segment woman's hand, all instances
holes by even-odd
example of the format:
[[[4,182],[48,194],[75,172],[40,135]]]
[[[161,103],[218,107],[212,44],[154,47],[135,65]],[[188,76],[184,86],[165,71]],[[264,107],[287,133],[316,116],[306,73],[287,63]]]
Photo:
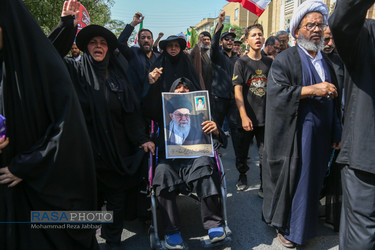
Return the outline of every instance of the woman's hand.
[[[149,74],[149,83],[152,84],[156,82],[159,78],[162,73],[163,67],[159,67],[161,68],[156,68],[151,72]]]
[[[11,183],[7,186],[9,187],[13,187],[15,186],[23,180],[19,178],[18,177],[13,175],[9,170],[8,167],[3,167],[5,168],[0,168],[0,184],[6,184]]]
[[[154,155],[155,155],[155,144],[151,141],[149,141],[145,143],[140,146],[146,153],[149,151]]]
[[[79,18],[78,19],[79,14],[80,2],[79,2],[76,0],[71,0],[69,1],[64,1],[61,17],[70,16],[68,15],[76,17],[75,18],[74,21],[74,27],[78,26]]]
[[[203,132],[208,134],[212,133],[217,136],[218,134],[219,136],[219,133],[216,123],[212,121],[205,121],[200,125],[204,126],[202,128]]]

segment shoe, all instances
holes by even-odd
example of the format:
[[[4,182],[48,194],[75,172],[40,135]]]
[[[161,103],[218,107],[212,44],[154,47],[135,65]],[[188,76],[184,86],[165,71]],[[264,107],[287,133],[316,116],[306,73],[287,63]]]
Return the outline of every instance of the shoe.
[[[263,190],[261,187],[258,192],[258,198],[259,196],[262,200],[263,198]]]
[[[226,234],[223,227],[215,227],[217,228],[212,228],[208,230],[208,235],[211,243],[215,243],[225,239],[226,238]]]
[[[168,235],[165,236],[165,245],[167,249],[183,249],[183,240],[180,233],[179,232],[174,234]]]
[[[277,237],[279,241],[284,247],[289,248],[293,248],[297,245],[296,244],[286,239],[282,234],[278,233]]]
[[[245,174],[241,174],[240,173],[239,178],[236,185],[237,189],[237,190],[242,191],[246,189],[247,189],[247,175]]]

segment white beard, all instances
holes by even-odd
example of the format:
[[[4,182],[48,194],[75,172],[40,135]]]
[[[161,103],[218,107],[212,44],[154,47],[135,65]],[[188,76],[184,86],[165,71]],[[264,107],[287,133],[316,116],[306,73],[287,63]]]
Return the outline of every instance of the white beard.
[[[187,124],[181,125],[176,121],[173,118],[169,125],[170,130],[169,135],[169,137],[173,136],[174,134],[175,138],[175,143],[178,145],[182,145],[184,141],[187,137],[190,131],[191,126],[190,125],[190,119]]]
[[[317,52],[323,49],[324,47],[324,43],[322,37],[318,44],[314,44],[316,43],[310,41],[307,39],[301,34],[299,34],[298,39],[298,44],[302,47],[308,51],[312,51]]]

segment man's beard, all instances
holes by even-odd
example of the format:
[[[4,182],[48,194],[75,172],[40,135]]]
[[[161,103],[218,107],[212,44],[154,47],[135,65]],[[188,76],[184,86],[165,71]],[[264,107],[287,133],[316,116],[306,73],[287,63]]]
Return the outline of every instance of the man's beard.
[[[324,46],[323,51],[324,52],[328,54],[329,54],[336,48],[334,46],[330,46],[326,45],[328,46]]]
[[[322,36],[318,44],[314,44],[316,43],[310,41],[307,39],[300,33],[298,37],[298,44],[302,47],[308,51],[318,52],[318,51],[322,50],[324,46],[323,40]]]
[[[225,46],[226,47],[223,46],[224,51],[229,52],[233,51],[232,50],[232,48],[229,48]]]
[[[149,44],[147,44],[149,47],[150,48],[146,50],[144,46],[145,44],[142,44],[141,48],[146,54],[150,52],[151,50],[152,52],[152,46]]]
[[[210,45],[206,45],[202,44],[200,46],[201,50],[209,50],[211,46]]]
[[[190,121],[190,120],[186,123],[188,124],[179,124],[179,122],[174,119],[172,119],[170,126],[171,127],[172,125],[176,133],[175,135],[182,136],[183,139],[186,139],[190,131],[191,126]]]

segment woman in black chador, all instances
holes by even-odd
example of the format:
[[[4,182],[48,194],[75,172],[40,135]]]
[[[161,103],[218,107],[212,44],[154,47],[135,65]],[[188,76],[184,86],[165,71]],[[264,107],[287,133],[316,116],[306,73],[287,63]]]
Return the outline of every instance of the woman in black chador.
[[[126,71],[127,60],[115,50],[118,46],[117,39],[114,34],[105,28],[97,25],[90,25],[80,30],[75,41],[79,49],[84,52],[81,60],[77,62],[70,59],[65,60],[84,113],[91,140],[96,165],[98,188],[98,199],[107,201],[107,210],[114,211],[114,223],[102,224],[101,236],[106,239],[107,243],[112,246],[119,246],[125,213],[125,192],[137,185],[137,180],[134,176],[137,171],[145,151],[154,150],[154,144],[150,142],[144,132],[143,123],[139,114],[137,99],[127,80]],[[74,18],[78,11],[79,3],[74,0],[64,3],[61,19],[59,24],[49,37],[62,56],[67,53],[73,42],[77,29],[77,22]]]
[[[98,249],[94,230],[86,229],[78,230],[69,228],[64,224],[36,224],[37,228],[30,224],[30,211],[89,211],[96,210],[96,182],[93,156],[88,133],[82,112],[69,75],[63,61],[21,1],[17,0],[0,0],[0,76],[1,88],[0,113],[6,117],[7,127],[6,135],[9,139],[9,144],[3,148],[5,139],[0,139],[2,151],[0,155],[0,240],[0,249],[25,249],[29,250],[40,249]],[[47,228],[60,225],[60,229],[49,229]]]

